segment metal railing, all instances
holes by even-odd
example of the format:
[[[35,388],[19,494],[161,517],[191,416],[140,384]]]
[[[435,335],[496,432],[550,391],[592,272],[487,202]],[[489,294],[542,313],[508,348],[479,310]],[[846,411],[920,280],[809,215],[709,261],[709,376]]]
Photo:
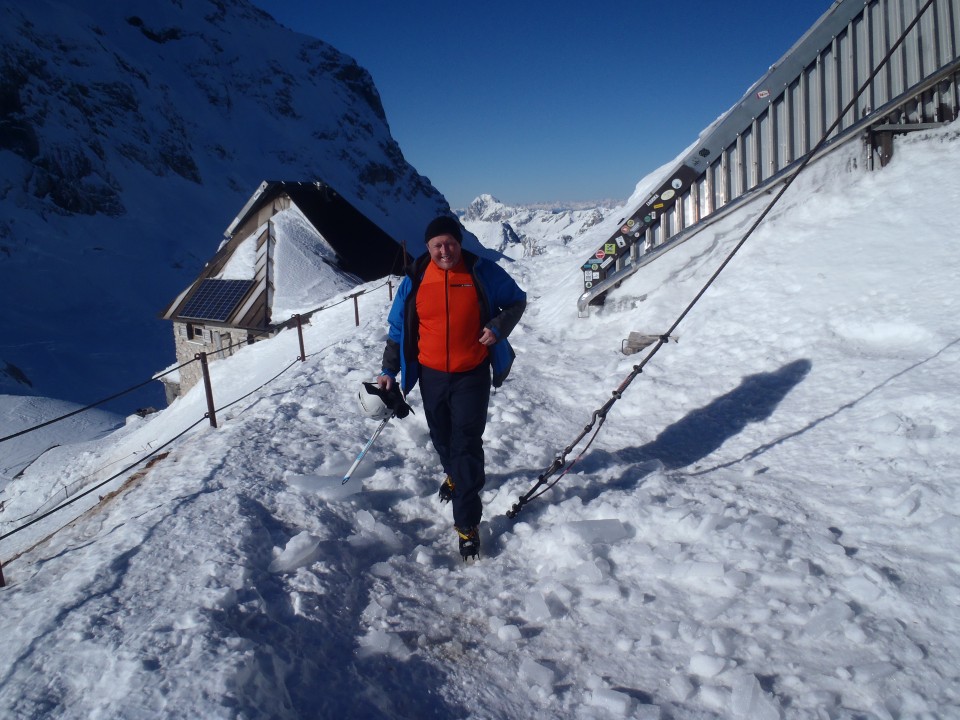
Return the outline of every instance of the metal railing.
[[[617,230],[582,266],[584,291],[577,303],[581,312],[599,301],[614,285],[725,212],[786,179],[834,123],[822,152],[827,153],[849,140],[863,137],[884,163],[890,145],[880,146],[870,128],[910,130],[955,120],[960,112],[960,0],[838,0],[802,38],[712,127],[630,215],[621,221]]]

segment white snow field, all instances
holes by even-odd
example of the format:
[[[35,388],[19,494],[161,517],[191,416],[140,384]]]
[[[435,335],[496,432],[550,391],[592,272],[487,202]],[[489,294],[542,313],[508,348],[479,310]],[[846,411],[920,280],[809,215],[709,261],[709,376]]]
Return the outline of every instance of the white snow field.
[[[0,707],[5,718],[545,718],[944,719],[960,717],[960,429],[960,326],[957,284],[960,273],[960,124],[899,139],[891,166],[867,173],[854,146],[809,167],[677,330],[680,342],[665,345],[615,403],[594,443],[551,490],[510,520],[504,515],[645,355],[623,356],[619,346],[629,332],[664,333],[738,240],[761,206],[742,209],[637,273],[586,318],[576,317],[582,261],[614,224],[508,265],[531,301],[511,340],[519,355],[510,379],[493,397],[486,437],[488,475],[482,560],[465,566],[457,555],[449,508],[436,500],[440,472],[414,391],[415,415],[391,422],[347,485],[340,478],[377,424],[357,411],[358,385],[378,372],[388,306],[386,287],[363,296],[358,329],[350,301],[318,314],[304,335],[309,359],[301,364],[294,331],[211,365],[220,428],[208,427],[201,387],[165,410],[98,439],[63,445],[34,462],[1,491],[0,534],[10,532],[65,489],[100,481],[200,421],[143,466],[0,543],[7,588],[0,591]]]

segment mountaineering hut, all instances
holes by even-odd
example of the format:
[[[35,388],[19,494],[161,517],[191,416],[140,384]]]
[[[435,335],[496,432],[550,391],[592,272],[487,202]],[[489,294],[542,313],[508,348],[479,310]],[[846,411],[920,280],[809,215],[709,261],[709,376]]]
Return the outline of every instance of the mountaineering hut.
[[[173,322],[177,365],[191,362],[199,352],[207,352],[210,360],[230,354],[256,340],[270,337],[289,324],[294,314],[308,315],[326,299],[362,283],[401,272],[407,258],[399,243],[352,206],[328,184],[321,182],[264,181],[225,231],[221,246],[199,275],[159,316]],[[191,363],[163,377],[168,403],[197,383],[203,375],[198,363]]]

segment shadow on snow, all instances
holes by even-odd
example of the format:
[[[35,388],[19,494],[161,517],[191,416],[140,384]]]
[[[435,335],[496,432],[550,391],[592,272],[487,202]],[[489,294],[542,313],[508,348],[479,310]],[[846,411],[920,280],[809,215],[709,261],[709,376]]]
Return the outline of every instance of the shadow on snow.
[[[810,372],[813,363],[807,359],[800,359],[787,364],[773,372],[759,373],[745,377],[738,387],[701,408],[692,411],[680,420],[664,429],[654,440],[642,446],[625,448],[614,452],[595,450],[589,453],[573,467],[582,473],[595,475],[606,468],[621,465],[626,467],[617,478],[601,483],[595,482],[590,486],[563,486],[563,480],[558,484],[559,494],[548,494],[544,499],[556,504],[570,497],[579,497],[586,503],[595,499],[608,489],[624,490],[637,486],[643,478],[661,468],[673,470],[689,466],[707,457],[751,423],[763,421],[772,415],[777,407],[793,388],[800,384]],[[517,477],[521,472],[502,477],[502,481]]]

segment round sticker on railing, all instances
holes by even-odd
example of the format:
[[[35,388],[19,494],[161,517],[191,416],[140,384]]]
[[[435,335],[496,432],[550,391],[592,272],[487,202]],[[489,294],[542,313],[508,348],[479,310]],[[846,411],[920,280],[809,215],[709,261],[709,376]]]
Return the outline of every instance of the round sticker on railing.
[[[673,198],[676,194],[673,189],[669,189],[663,193],[659,198],[663,201],[667,201]]]

